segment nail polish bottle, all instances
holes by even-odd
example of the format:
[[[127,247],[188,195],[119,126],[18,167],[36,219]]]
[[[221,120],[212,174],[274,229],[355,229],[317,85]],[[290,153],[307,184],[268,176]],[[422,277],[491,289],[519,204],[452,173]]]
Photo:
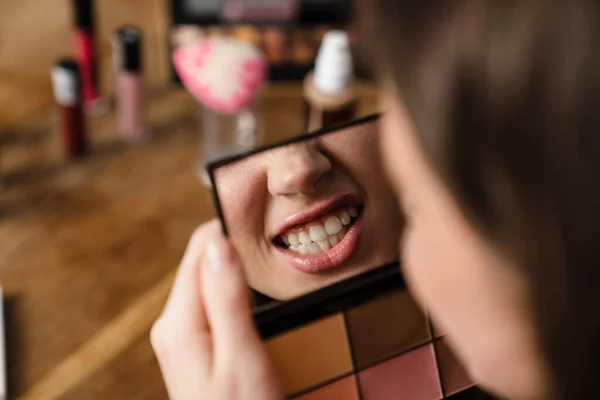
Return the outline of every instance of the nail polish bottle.
[[[333,30],[326,33],[316,59],[315,70],[306,77],[304,84],[304,93],[306,108],[307,131],[312,132],[325,127],[352,120],[356,113],[357,99],[354,87],[353,70],[353,65],[348,36],[344,31]]]
[[[114,52],[116,72],[116,95],[118,124],[120,133],[125,141],[132,142],[143,141],[146,137],[146,132],[144,117],[144,100],[142,46],[142,37],[140,31],[133,27],[123,27],[117,31],[114,44]]]
[[[63,147],[66,157],[71,159],[80,157],[86,154],[87,150],[87,145],[85,123],[82,104],[82,87],[81,78],[78,66],[75,60],[67,58],[56,63],[51,73],[54,95],[56,101],[59,107],[61,120],[61,132]]]

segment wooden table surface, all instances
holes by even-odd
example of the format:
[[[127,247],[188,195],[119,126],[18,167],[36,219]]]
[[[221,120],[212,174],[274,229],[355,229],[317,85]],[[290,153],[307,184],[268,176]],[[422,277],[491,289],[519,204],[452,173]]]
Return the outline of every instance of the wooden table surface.
[[[148,116],[154,134],[151,140],[139,145],[125,145],[115,133],[113,113],[89,120],[94,152],[87,159],[74,163],[64,161],[60,152],[55,109],[32,117],[26,124],[9,132],[0,132],[4,186],[0,193],[0,279],[6,294],[6,316],[10,399],[166,399],[166,393],[149,341],[149,329],[161,310],[170,288],[175,271],[190,235],[196,226],[212,218],[214,214],[210,193],[199,182],[195,174],[195,163],[199,148],[198,112],[194,103],[181,88],[149,95]],[[299,86],[272,87],[265,95],[263,110],[267,141],[274,141],[300,132],[302,124],[302,105]],[[377,109],[375,92],[366,86],[362,91],[360,113],[365,114]]]

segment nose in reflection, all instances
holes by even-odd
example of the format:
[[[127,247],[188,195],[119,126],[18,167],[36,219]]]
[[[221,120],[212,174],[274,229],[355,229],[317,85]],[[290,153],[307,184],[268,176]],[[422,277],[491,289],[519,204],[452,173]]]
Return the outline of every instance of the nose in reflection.
[[[270,157],[268,175],[268,187],[270,194],[278,196],[284,196],[308,194],[313,194],[319,181],[332,167],[330,160],[319,150],[314,142],[304,142],[291,145],[275,150]]]

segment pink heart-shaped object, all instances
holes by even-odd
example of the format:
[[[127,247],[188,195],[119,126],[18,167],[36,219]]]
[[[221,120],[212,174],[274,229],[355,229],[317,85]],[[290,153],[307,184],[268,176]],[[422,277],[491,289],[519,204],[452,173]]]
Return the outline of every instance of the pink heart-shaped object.
[[[175,67],[186,89],[200,102],[210,109],[221,113],[230,114],[239,112],[252,103],[258,96],[267,76],[267,67],[261,53],[254,47],[238,40],[226,38],[206,38],[178,48],[173,52],[173,59]]]

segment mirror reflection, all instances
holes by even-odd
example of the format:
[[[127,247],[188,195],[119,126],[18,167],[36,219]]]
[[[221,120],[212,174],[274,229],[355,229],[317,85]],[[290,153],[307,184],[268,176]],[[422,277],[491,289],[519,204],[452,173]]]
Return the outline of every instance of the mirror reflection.
[[[263,295],[276,300],[287,300],[398,259],[398,238],[403,224],[394,195],[384,179],[378,145],[379,119],[375,116],[356,122],[350,126],[319,135],[309,135],[297,141],[276,146],[213,168],[213,183],[220,206],[224,223],[232,242],[243,261],[248,282],[253,289]]]

